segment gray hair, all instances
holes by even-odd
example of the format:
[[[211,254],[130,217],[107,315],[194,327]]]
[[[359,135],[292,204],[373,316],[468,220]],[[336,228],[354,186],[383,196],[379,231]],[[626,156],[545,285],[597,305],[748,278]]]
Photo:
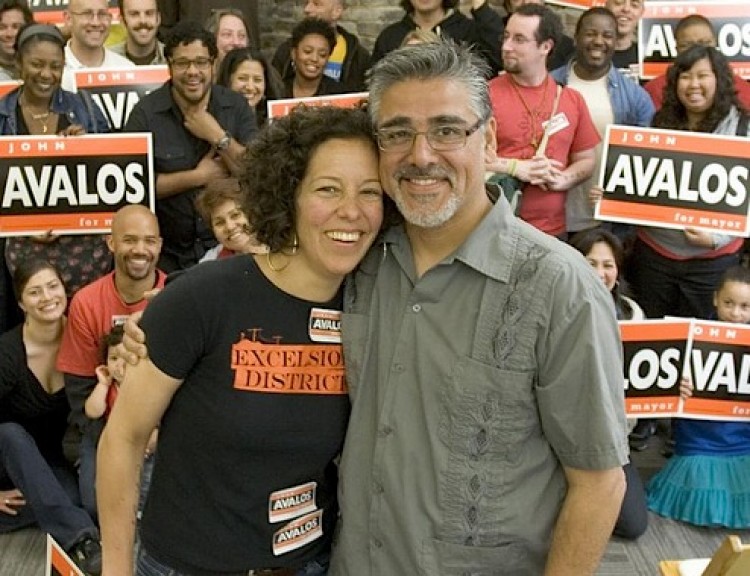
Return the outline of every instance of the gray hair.
[[[466,46],[446,39],[438,42],[403,47],[389,53],[374,65],[368,74],[369,100],[368,107],[373,124],[377,125],[378,114],[383,94],[395,84],[410,80],[423,80],[442,79],[454,81],[465,86],[469,94],[469,104],[478,118],[485,120],[490,118],[492,111],[486,79],[489,75],[489,69],[486,63]]]

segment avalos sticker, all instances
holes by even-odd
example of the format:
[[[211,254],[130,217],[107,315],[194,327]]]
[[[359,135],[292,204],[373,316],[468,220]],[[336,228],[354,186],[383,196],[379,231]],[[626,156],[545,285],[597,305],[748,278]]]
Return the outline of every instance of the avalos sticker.
[[[341,322],[341,311],[318,308],[312,308],[309,321],[309,337],[314,342],[337,343],[341,343],[340,320]]]
[[[294,518],[312,512],[316,510],[316,481],[304,484],[283,490],[272,492],[269,498],[269,522],[274,523]]]
[[[297,519],[289,523],[279,530],[274,533],[272,551],[275,556],[279,556],[299,548],[323,536],[322,521],[323,510],[317,510],[317,511]]]

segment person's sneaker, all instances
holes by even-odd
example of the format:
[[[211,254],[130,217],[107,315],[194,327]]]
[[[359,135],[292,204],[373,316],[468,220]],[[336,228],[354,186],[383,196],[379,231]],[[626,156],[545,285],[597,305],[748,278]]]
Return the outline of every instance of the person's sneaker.
[[[102,569],[102,552],[100,542],[90,537],[86,537],[74,545],[67,553],[70,557],[83,572],[89,576],[100,576]]]

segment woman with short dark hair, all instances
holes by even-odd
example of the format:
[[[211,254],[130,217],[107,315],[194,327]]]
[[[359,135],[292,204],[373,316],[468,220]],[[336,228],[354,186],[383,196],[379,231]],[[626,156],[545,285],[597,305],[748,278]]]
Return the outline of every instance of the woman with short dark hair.
[[[134,517],[140,461],[151,430],[160,422],[159,446],[150,490],[141,522],[138,574],[263,573],[325,575],[336,517],[336,459],[341,449],[349,415],[339,323],[343,304],[342,280],[357,266],[379,231],[383,214],[383,195],[378,172],[378,155],[371,123],[364,110],[330,107],[297,107],[287,116],[275,120],[249,145],[241,187],[245,196],[244,207],[257,238],[270,249],[265,254],[245,255],[204,263],[185,272],[150,303],[141,321],[150,356],[129,368],[100,444],[97,488],[105,554],[105,571],[126,574],[132,559]]]

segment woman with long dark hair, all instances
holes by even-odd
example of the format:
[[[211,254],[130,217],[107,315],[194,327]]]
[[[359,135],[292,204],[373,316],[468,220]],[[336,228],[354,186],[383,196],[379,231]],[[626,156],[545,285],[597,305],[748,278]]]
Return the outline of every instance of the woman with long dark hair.
[[[76,472],[63,455],[63,440],[70,410],[65,392],[62,373],[56,369],[55,364],[65,323],[66,293],[59,272],[45,260],[26,260],[17,266],[13,280],[17,301],[25,316],[24,322],[0,337],[0,534],[33,525],[51,534],[87,574],[99,574],[101,567],[101,553],[97,528],[80,504]]]
[[[282,98],[284,89],[282,81],[278,73],[265,56],[256,48],[237,48],[227,53],[219,69],[217,84],[221,85],[241,94],[245,97],[250,107],[254,110],[258,126],[263,127],[267,121],[267,101]]]
[[[660,318],[668,315],[685,317],[708,318],[713,311],[713,292],[724,272],[738,262],[743,243],[743,238],[711,232],[696,227],[679,230],[654,227],[640,227],[637,232],[628,278],[646,315],[651,318]],[[653,118],[652,127],[659,128],[747,137],[747,121],[746,114],[738,100],[734,86],[734,75],[725,56],[713,47],[697,45],[678,55],[668,72],[663,105]],[[644,449],[649,437],[656,432],[655,421],[643,418],[631,435],[631,446],[637,449]],[[669,445],[665,453],[672,454]]]
[[[743,239],[694,228],[678,230],[642,226],[638,231],[633,257],[634,265],[628,276],[638,300],[648,317],[660,318],[666,315],[703,318],[709,317],[713,310],[713,292],[723,273],[738,262]],[[726,58],[714,48],[697,45],[679,55],[669,70],[664,103],[653,119],[652,127],[714,134],[747,136],[747,122],[741,121],[745,113],[736,96],[733,73]]]

